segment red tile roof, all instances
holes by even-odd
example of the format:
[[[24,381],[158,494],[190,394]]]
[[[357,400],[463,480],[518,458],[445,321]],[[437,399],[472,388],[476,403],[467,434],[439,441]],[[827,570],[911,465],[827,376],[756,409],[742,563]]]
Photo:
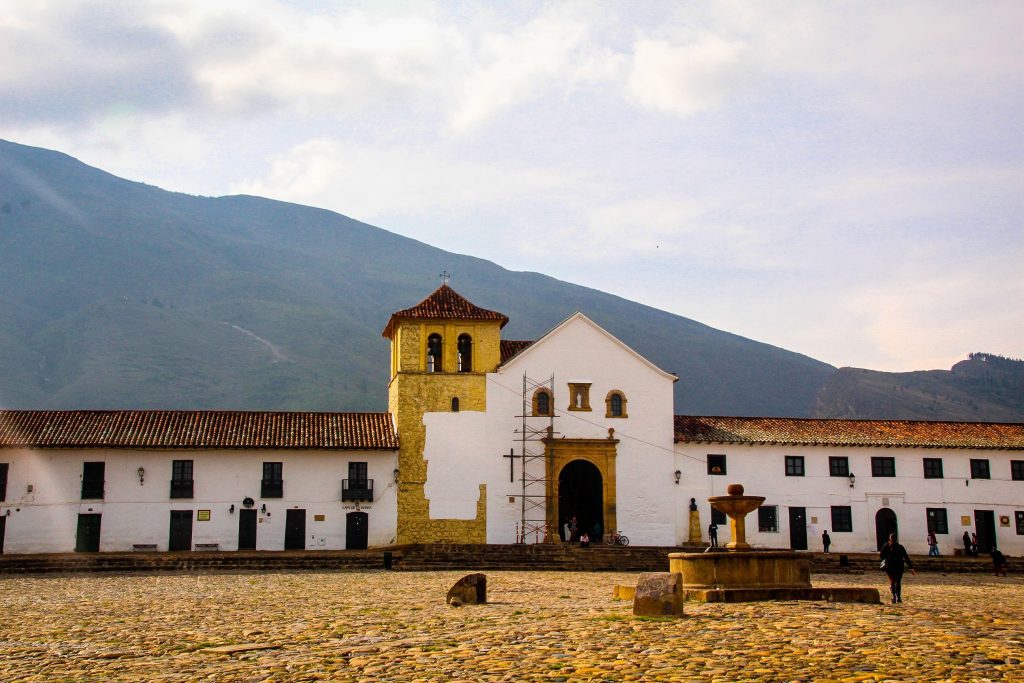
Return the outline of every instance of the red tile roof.
[[[500,363],[503,364],[522,351],[532,345],[535,342],[531,340],[506,340],[502,339],[500,342]]]
[[[860,420],[691,416],[677,415],[674,420],[675,442],[801,445],[916,447],[931,448],[958,448],[1024,450],[1024,424],[914,421],[904,420]]]
[[[222,449],[227,448],[394,450],[399,448],[390,413],[352,413],[124,410],[94,411],[50,411],[0,410],[0,447],[33,447],[48,448],[73,447]]]
[[[500,327],[504,327],[509,321],[508,317],[498,312],[480,308],[460,295],[447,285],[443,285],[416,306],[393,313],[381,335],[389,339],[392,335],[394,323],[400,318],[419,319],[460,319],[485,321],[492,320],[500,321]]]

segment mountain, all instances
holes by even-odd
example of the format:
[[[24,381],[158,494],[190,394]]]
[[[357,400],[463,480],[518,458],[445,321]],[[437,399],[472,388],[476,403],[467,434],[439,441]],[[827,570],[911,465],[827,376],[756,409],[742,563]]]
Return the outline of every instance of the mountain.
[[[509,315],[505,339],[535,339],[578,308],[662,368],[680,375],[675,390],[676,411],[681,413],[801,417],[826,408],[837,371],[825,363],[611,295],[530,272],[512,272],[486,260],[447,252],[329,211],[250,196],[204,197],[175,193],[110,175],[58,152],[0,141],[0,408],[118,408],[304,410],[384,410],[390,351],[380,332],[391,313],[415,304],[436,288],[441,270],[454,273],[453,287],[476,304]]]
[[[885,419],[897,416],[903,419],[1024,422],[1024,361],[1005,358],[994,354],[972,353],[969,358],[954,365],[951,369],[900,373],[889,373],[853,368],[841,368],[828,378],[817,397],[811,415],[817,417],[843,417],[867,419]]]

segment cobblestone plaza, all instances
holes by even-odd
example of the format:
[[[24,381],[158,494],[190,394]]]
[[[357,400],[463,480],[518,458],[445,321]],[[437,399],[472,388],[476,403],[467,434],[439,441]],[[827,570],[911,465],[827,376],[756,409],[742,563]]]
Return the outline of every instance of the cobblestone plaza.
[[[558,572],[488,572],[488,605],[453,608],[444,604],[445,592],[464,572],[291,572],[218,574],[37,576],[0,578],[3,617],[0,628],[0,681],[255,681],[460,680],[464,681],[589,680],[1024,681],[1024,580],[1020,577],[925,574],[907,577],[903,605],[881,605],[780,602],[729,605],[687,603],[683,619],[638,619],[631,614],[631,604],[611,599],[614,584],[636,584],[637,574]],[[880,575],[815,575],[814,585],[875,585],[885,594],[884,577]],[[224,653],[216,647],[246,644],[263,648]]]

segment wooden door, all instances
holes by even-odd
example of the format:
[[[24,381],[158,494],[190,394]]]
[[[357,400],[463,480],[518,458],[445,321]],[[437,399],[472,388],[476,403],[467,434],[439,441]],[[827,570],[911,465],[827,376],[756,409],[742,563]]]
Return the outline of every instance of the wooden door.
[[[192,530],[193,512],[190,510],[172,510],[170,513],[170,530],[168,547],[169,551],[190,551],[192,548]]]
[[[346,515],[346,549],[366,549],[368,546],[368,514],[364,512],[351,512]]]
[[[806,507],[789,507],[789,525],[791,550],[808,550],[806,519]]]
[[[257,539],[257,514],[256,510],[250,509],[239,509],[239,516],[238,550],[252,550],[256,549]]]
[[[996,530],[994,512],[991,510],[975,510],[976,535],[978,539],[978,551],[979,555],[988,555],[996,545]]]
[[[881,550],[882,546],[886,544],[890,534],[896,533],[898,539],[898,522],[897,517],[894,511],[888,508],[881,508],[876,513],[875,519],[876,527],[876,542],[877,550]]]
[[[75,552],[98,552],[100,544],[101,514],[79,514],[77,527]]]
[[[303,550],[306,546],[305,539],[306,517],[306,509],[288,509],[286,513],[285,536],[285,550]]]

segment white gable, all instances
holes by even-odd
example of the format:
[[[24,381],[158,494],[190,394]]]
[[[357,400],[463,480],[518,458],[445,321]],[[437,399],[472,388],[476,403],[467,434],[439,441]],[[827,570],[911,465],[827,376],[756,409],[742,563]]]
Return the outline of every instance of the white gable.
[[[583,358],[591,358],[604,366],[609,363],[621,363],[631,358],[660,376],[676,381],[677,377],[671,373],[664,371],[578,310],[532,344],[504,364],[499,372],[506,370],[519,371],[524,364],[523,360],[543,353],[542,349],[567,349]]]

